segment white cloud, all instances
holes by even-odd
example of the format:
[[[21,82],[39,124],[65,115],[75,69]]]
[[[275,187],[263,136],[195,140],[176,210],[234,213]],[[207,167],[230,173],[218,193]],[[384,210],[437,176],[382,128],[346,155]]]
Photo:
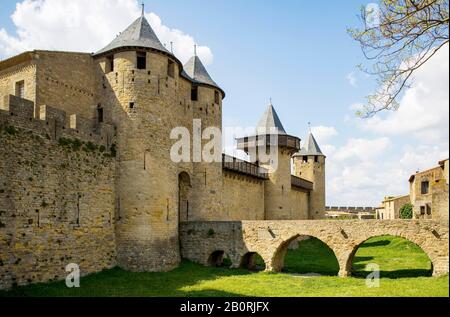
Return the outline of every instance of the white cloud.
[[[105,46],[138,17],[141,13],[141,8],[137,0],[25,0],[17,4],[16,9],[11,18],[16,28],[17,36],[9,34],[4,28],[0,29],[0,58],[8,57],[27,50],[40,49],[95,52]],[[175,55],[184,63],[193,55],[194,38],[180,30],[170,28],[162,23],[161,19],[155,13],[146,13],[146,16],[162,43],[170,50],[170,42],[173,42]],[[210,48],[206,46],[198,46],[197,53],[206,65],[213,63],[213,55]]]
[[[386,137],[372,139],[356,138],[349,138],[343,146],[339,147],[329,145],[325,145],[323,149],[327,156],[327,203],[332,205],[353,206],[374,206],[378,205],[386,186],[384,181],[386,177],[382,168],[384,156],[392,146],[390,139]]]
[[[372,140],[359,138],[350,138],[345,145],[337,150],[334,156],[334,159],[341,162],[350,160],[351,159],[357,159],[361,161],[369,161],[376,157],[381,155],[384,152],[388,150],[391,144],[390,139],[386,137],[381,138],[373,139]]]
[[[311,128],[311,132],[312,132],[316,140],[319,144],[324,144],[324,145],[333,137],[338,135],[338,132],[335,127],[321,126],[316,126]]]
[[[437,54],[414,75],[412,87],[406,90],[400,104],[399,110],[394,112],[384,112],[370,119],[359,119],[347,117],[346,123],[355,125],[355,131],[364,137],[358,138],[349,138],[343,146],[337,148],[328,154],[327,167],[327,180],[328,200],[330,204],[351,205],[378,205],[384,196],[408,194],[409,190],[408,178],[417,170],[424,170],[436,166],[439,160],[449,158],[449,60],[449,51],[447,46]],[[349,107],[352,112],[361,109],[362,104],[356,103]],[[371,137],[366,134],[371,133],[376,136]]]
[[[357,87],[358,85],[358,81],[356,76],[354,72],[350,72],[352,73],[347,74],[346,78],[350,85],[354,87]]]
[[[386,135],[412,135],[422,143],[431,144],[440,144],[448,149],[449,120],[449,47],[446,45],[414,74],[413,83],[413,87],[407,90],[400,102],[400,107],[397,111],[386,114],[378,115],[370,119],[361,121],[360,125],[363,130]]]

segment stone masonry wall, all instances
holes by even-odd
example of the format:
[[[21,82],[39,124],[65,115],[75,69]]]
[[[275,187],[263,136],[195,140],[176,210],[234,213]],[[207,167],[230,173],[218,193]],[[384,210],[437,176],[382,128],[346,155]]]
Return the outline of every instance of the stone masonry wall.
[[[222,220],[234,221],[241,220],[261,220],[265,219],[264,208],[264,180],[258,179],[250,176],[238,174],[231,171],[223,171],[223,205],[224,211],[223,215],[225,219],[219,219]]]
[[[48,120],[33,119],[33,102],[8,96],[7,101],[8,111],[0,111],[0,289],[6,289],[18,285],[64,279],[68,273],[64,270],[67,264],[74,263],[79,264],[82,276],[116,266],[116,253],[114,229],[114,202],[115,190],[114,185],[115,159],[106,146],[107,142],[100,133],[85,140],[79,136],[88,133],[67,128],[55,130],[54,123],[61,121],[54,119],[57,113],[55,109],[48,108],[43,114]]]
[[[325,179],[325,156],[317,156],[317,163],[314,156],[307,156],[307,162],[303,161],[303,157],[298,156],[293,158],[294,164],[294,173],[297,177],[301,177],[314,183],[314,189],[310,192],[309,207],[309,219],[321,219],[325,218],[325,204],[326,200]]]
[[[290,220],[304,220],[309,219],[309,193],[306,191],[300,190],[296,188],[292,187],[290,192],[291,208],[291,213]]]
[[[11,95],[15,95],[15,85],[17,82],[24,81],[24,98],[35,102],[36,96],[36,64],[32,61],[28,61],[4,70],[0,72],[0,109],[4,110],[2,101],[6,96]]]
[[[443,167],[439,166],[434,168],[415,174],[414,180],[410,183],[410,192],[411,202],[414,206],[413,215],[415,219],[437,219],[435,220],[444,219],[442,220],[448,219],[448,185],[445,178]],[[429,188],[427,193],[422,194],[421,189],[422,182],[427,182],[429,182]]]
[[[206,265],[213,251],[224,251],[230,258],[233,267],[239,267],[248,253],[258,253],[264,259],[267,271],[279,271],[283,269],[284,256],[291,242],[302,236],[310,236],[318,238],[329,246],[334,252],[340,266],[339,276],[346,276],[350,275],[354,255],[360,244],[372,237],[387,235],[402,237],[418,245],[428,256],[433,264],[433,275],[441,275],[449,273],[449,246],[448,223],[431,220],[391,220],[387,221],[377,220],[347,220],[343,221],[309,220],[301,221],[247,221],[225,222],[190,222],[182,223],[180,229],[181,247],[182,257]]]
[[[266,219],[274,219],[287,220],[291,219],[294,214],[298,213],[299,206],[293,203],[291,192],[292,191],[291,186],[292,181],[291,176],[291,153],[285,149],[278,147],[277,150],[278,160],[276,169],[271,164],[261,165],[269,170],[269,180],[265,182],[265,209]]]
[[[54,107],[58,107],[62,110],[66,111],[68,115],[77,114],[88,119],[95,119],[97,103],[98,98],[95,83],[95,77],[93,60],[91,54],[83,53],[44,51],[35,51],[35,60],[37,65],[36,90],[36,101],[37,109],[43,105],[48,105]]]

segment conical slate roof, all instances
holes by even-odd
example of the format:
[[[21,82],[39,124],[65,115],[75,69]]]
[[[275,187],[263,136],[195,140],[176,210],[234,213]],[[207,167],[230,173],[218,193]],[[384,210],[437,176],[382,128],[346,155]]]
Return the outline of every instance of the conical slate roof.
[[[104,48],[94,54],[99,55],[113,50],[118,48],[125,47],[137,47],[150,48],[158,50],[168,54],[172,55],[161,43],[153,30],[144,15],[143,15],[135,21],[124,31],[119,35],[108,45]]]
[[[308,141],[306,149],[305,147],[300,150],[300,152],[296,153],[295,156],[324,156],[319,146],[312,133],[309,133]]]
[[[260,134],[274,134],[274,133],[271,128],[275,128],[276,132],[275,134],[281,134],[285,135],[287,134],[274,108],[272,104],[270,104],[260,120],[257,125],[257,133]]]
[[[216,87],[220,89],[220,88],[212,79],[198,56],[193,56],[184,66],[184,71],[185,73],[192,81],[197,83],[210,85]]]

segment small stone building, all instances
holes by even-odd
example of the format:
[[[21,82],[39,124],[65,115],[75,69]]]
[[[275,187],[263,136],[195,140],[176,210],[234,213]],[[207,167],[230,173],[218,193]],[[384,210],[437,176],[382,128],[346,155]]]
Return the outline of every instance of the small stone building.
[[[385,197],[382,203],[380,208],[377,209],[377,219],[384,220],[397,219],[401,219],[400,213],[400,209],[407,204],[410,203],[410,195],[402,195],[404,196],[390,197]]]
[[[411,176],[409,180],[410,184],[410,199],[414,207],[414,211],[413,215],[415,219],[433,219],[445,221],[448,221],[449,217],[449,204],[448,199],[449,191],[449,159],[439,161],[439,165],[433,168],[424,171],[418,172]]]

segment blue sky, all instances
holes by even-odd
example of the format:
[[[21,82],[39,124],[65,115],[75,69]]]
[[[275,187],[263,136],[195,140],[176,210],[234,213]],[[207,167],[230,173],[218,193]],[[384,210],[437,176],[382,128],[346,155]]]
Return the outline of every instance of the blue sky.
[[[373,79],[358,71],[355,66],[365,62],[359,46],[346,32],[347,27],[360,25],[357,16],[362,5],[369,3],[361,0],[331,1],[309,1],[287,0],[282,1],[232,0],[146,0],[146,13],[152,13],[160,19],[161,25],[153,27],[159,36],[165,38],[175,29],[191,37],[209,53],[205,61],[212,77],[227,93],[223,109],[223,125],[252,126],[257,122],[271,98],[281,120],[288,133],[305,138],[308,127],[307,122],[311,122],[322,149],[328,157],[327,174],[327,203],[335,205],[378,205],[384,196],[408,193],[408,176],[416,170],[433,166],[448,156],[448,125],[448,119],[442,119],[442,114],[448,116],[448,87],[434,85],[446,76],[448,84],[448,60],[443,70],[428,69],[417,82],[425,82],[433,92],[411,91],[402,103],[402,107],[414,110],[397,113],[385,113],[373,119],[362,121],[356,118],[350,106],[364,102],[364,97],[375,88]],[[101,43],[86,43],[87,33],[96,31],[75,19],[71,26],[71,44],[79,42],[80,50],[98,49],[128,24],[139,9],[137,0],[126,0],[130,12],[113,6],[108,17],[108,6],[118,0],[74,0],[72,9],[46,9],[46,15],[31,6],[16,8],[16,4],[24,1],[0,1],[0,59],[24,49],[39,48],[64,48],[65,43],[59,43],[45,38],[47,33],[58,33],[64,28],[56,22],[52,25],[50,16],[69,17],[76,11],[89,10],[89,14],[111,24],[112,34],[97,37]],[[428,103],[430,95],[437,96],[431,108]],[[39,0],[50,4],[57,0]],[[183,46],[190,43],[184,36]],[[94,1],[101,5],[85,5]],[[30,29],[42,30],[35,34]],[[175,40],[174,46],[182,46]],[[409,116],[415,118],[411,124]],[[15,13],[14,21],[10,16]]]

